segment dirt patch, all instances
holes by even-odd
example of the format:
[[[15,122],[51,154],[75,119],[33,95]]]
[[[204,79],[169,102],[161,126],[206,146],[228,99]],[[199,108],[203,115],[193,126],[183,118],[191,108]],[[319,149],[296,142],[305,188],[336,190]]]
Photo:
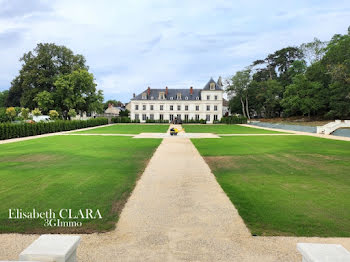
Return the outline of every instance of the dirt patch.
[[[29,163],[36,162],[51,161],[55,161],[60,160],[64,157],[50,154],[26,154],[28,155],[24,155],[12,157],[6,157],[0,158],[0,162],[18,162]]]
[[[224,167],[228,169],[236,169],[241,168],[244,164],[243,160],[247,158],[247,156],[210,156],[208,157],[204,157],[204,158],[206,162],[210,167],[212,169],[216,169]]]

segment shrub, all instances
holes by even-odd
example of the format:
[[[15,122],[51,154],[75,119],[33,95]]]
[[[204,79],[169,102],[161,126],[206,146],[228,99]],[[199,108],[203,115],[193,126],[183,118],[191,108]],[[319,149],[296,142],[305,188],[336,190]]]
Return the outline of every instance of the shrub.
[[[247,119],[246,117],[236,116],[225,116],[227,117],[222,117],[220,122],[226,124],[245,124],[247,123]]]
[[[10,121],[10,120],[6,113],[6,108],[2,107],[0,109],[0,123],[6,122]]]
[[[112,123],[140,123],[140,120],[132,120],[128,117],[124,116],[117,116],[119,117],[115,117],[111,119],[112,121]]]
[[[39,108],[34,108],[36,109],[32,110],[32,114],[35,116],[40,116],[41,114],[41,110],[40,112]]]
[[[8,107],[6,110],[6,114],[10,120],[14,119],[17,115],[17,113],[14,107]]]
[[[200,122],[200,120],[188,119],[190,120],[183,120],[183,124],[197,124],[195,123],[199,124]]]
[[[75,120],[69,121],[65,120],[61,120],[50,122],[26,123],[21,123],[17,124],[13,123],[0,123],[0,140],[22,137],[38,135],[48,133],[52,133],[56,132],[73,130],[83,128],[109,124],[107,118],[93,118],[95,119],[83,120]]]
[[[72,118],[75,117],[76,117],[77,113],[76,113],[75,109],[70,109],[68,112],[68,116]]]
[[[169,120],[156,120],[146,119],[146,123],[169,123]]]
[[[24,119],[28,119],[29,117],[29,112],[30,112],[29,108],[21,108],[21,115]]]
[[[55,110],[50,110],[49,113],[50,118],[53,120],[57,120],[59,116],[59,113]]]
[[[206,120],[202,119],[200,119],[199,122],[201,124],[206,124]]]

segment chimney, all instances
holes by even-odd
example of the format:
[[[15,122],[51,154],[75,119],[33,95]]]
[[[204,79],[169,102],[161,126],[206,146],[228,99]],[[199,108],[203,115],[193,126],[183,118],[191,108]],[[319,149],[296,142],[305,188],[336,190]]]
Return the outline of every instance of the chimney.
[[[193,95],[193,87],[191,85],[190,90],[190,95]]]
[[[168,95],[168,87],[166,85],[165,94],[166,95]]]
[[[137,97],[136,96],[134,92],[133,94],[133,98]]]
[[[147,92],[148,96],[150,96],[150,91],[151,93],[150,87],[148,87]]]

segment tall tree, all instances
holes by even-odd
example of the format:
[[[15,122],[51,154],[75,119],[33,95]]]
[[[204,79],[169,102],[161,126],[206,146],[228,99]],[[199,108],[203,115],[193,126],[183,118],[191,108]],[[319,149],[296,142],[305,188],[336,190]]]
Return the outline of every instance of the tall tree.
[[[327,115],[329,117],[333,117],[346,118],[350,116],[350,31],[348,31],[348,34],[342,35],[335,35],[328,44],[326,48],[326,53],[321,62],[327,69],[329,75],[331,79],[329,86],[330,95],[329,97],[330,101],[329,105],[330,109]]]
[[[249,87],[252,80],[251,75],[251,69],[249,68],[242,71],[238,71],[232,78],[227,81],[228,85],[226,89],[226,90],[230,95],[239,97],[240,103],[241,101],[242,110],[242,114],[249,119],[250,119],[249,106],[248,93],[249,95]]]
[[[103,105],[102,103],[103,99],[102,90],[97,91],[95,82],[92,74],[85,70],[80,69],[68,74],[62,75],[58,77],[54,84],[56,90],[53,94],[54,101],[56,106],[64,117],[67,118],[69,110],[74,109],[80,111],[92,112],[101,111]]]
[[[1,107],[5,107],[7,106],[6,103],[9,93],[9,91],[8,90],[5,90],[1,92],[0,90],[0,109]]]
[[[315,114],[319,110],[320,110],[326,106],[326,102],[325,98],[326,94],[322,84],[318,82],[313,82],[308,80],[305,75],[301,74],[294,77],[291,85],[287,86],[284,95],[284,99],[282,100],[282,104],[285,109],[287,114],[296,114],[300,112],[304,115],[311,117],[311,114]]]
[[[318,39],[319,38],[313,38],[315,39],[311,42],[302,44],[300,47],[306,59],[309,64],[312,64],[321,60],[325,53],[325,48],[327,44],[327,42],[324,42]]]
[[[11,104],[16,106],[20,105],[32,109],[36,106],[36,102],[34,100],[38,93],[45,91],[52,92],[55,88],[54,83],[60,75],[68,74],[78,69],[88,70],[88,68],[85,64],[85,58],[81,55],[76,55],[69,49],[64,46],[58,46],[54,44],[44,43],[45,44],[40,43],[34,50],[24,54],[20,60],[23,64],[18,76],[12,81],[7,104]]]

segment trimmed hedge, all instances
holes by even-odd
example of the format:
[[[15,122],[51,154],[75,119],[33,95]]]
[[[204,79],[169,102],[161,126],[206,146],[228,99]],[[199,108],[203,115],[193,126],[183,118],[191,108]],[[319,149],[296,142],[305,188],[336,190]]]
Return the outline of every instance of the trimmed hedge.
[[[59,132],[63,131],[67,131],[84,128],[91,127],[108,124],[108,118],[94,118],[96,119],[82,120],[76,120],[68,121],[60,120],[52,122],[25,123],[13,124],[15,123],[0,123],[0,140],[38,135],[49,133]]]
[[[111,119],[112,123],[140,123],[140,120],[132,120],[128,117],[124,116],[120,117],[116,117]]]
[[[230,116],[225,116],[227,117],[222,117],[220,122],[226,124],[245,124],[247,123],[247,119],[246,117]]]
[[[183,122],[181,123],[186,124],[206,124],[206,120],[202,119],[198,120],[191,119],[189,120],[183,120]]]
[[[169,123],[169,120],[156,120],[146,119],[146,123]]]

